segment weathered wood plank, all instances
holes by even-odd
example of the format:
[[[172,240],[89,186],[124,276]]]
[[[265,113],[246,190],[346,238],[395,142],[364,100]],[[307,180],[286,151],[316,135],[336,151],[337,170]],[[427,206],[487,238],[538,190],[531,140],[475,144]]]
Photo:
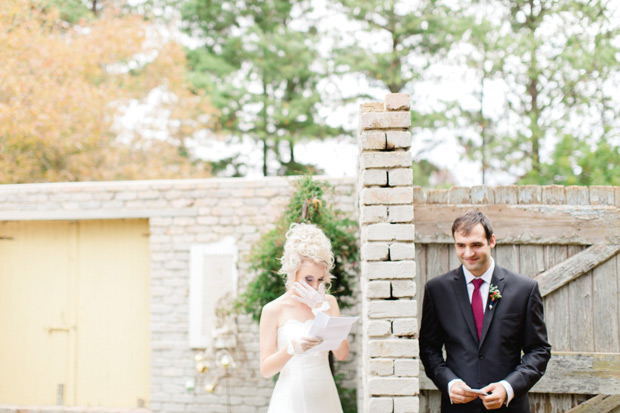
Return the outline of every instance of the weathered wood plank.
[[[545,268],[544,261],[544,246],[540,245],[519,245],[519,261],[520,273],[531,278],[535,277],[538,274],[544,272]]]
[[[620,353],[619,328],[620,321],[617,317],[618,311],[618,300],[617,267],[615,259],[610,259],[605,262],[593,270],[593,314],[594,348],[596,352],[615,352]]]
[[[418,326],[421,322],[422,307],[423,305],[424,289],[427,279],[427,259],[428,245],[424,244],[415,244],[416,262],[416,288],[418,299],[417,298],[418,314],[419,321]]]
[[[518,187],[513,185],[509,186],[497,186],[495,189],[495,204],[517,204],[518,198]]]
[[[606,186],[590,186],[590,205],[614,205],[615,201],[615,194],[614,187]]]
[[[532,389],[531,392],[543,393],[606,394],[620,394],[620,354],[614,353],[601,353],[553,352],[552,356],[544,376]],[[429,390],[436,390],[436,386],[427,377],[422,367],[420,373],[420,389]]]
[[[441,411],[441,393],[436,390],[422,390],[420,393],[420,406],[419,413],[435,413]]]
[[[449,204],[471,204],[471,191],[469,187],[451,187],[449,190]]]
[[[592,310],[593,306],[592,301],[592,273],[589,272],[568,284],[570,305],[569,310],[569,327],[570,347],[572,351],[583,352],[594,352],[594,336],[592,319],[593,317]]]
[[[566,203],[565,187],[561,185],[550,185],[542,187],[542,203],[550,205],[551,204],[561,205]]]
[[[569,413],[589,413],[593,412],[602,413],[606,413],[614,411],[616,408],[620,407],[620,395],[615,395],[599,394],[576,407],[570,410],[569,409]]]
[[[565,188],[566,196],[566,203],[573,205],[590,205],[589,192],[588,187],[582,186],[568,186]]]
[[[473,186],[471,189],[471,204],[491,204],[495,203],[495,192],[493,187],[487,186]]]
[[[570,346],[566,326],[569,325],[569,313],[568,288],[561,288],[549,294],[544,299],[544,309],[549,339],[554,351],[570,351]],[[559,245],[551,245],[545,247],[545,268],[551,268],[565,260],[568,255],[567,247]]]
[[[530,408],[531,412],[540,413],[564,413],[577,406],[592,396],[588,395],[562,394],[534,393],[530,392],[528,396],[530,401]]]
[[[542,190],[540,186],[536,185],[525,185],[523,186],[519,186],[518,201],[519,204],[540,204],[542,201]]]
[[[416,242],[427,243],[453,243],[451,226],[455,218],[474,208],[483,212],[488,216],[493,224],[498,243],[533,244],[555,244],[588,245],[603,243],[620,244],[620,209],[610,206],[554,205],[462,205],[420,204],[415,206],[415,216]]]
[[[541,294],[544,296],[586,273],[617,254],[620,250],[620,245],[612,244],[599,244],[591,247],[555,266],[535,277],[539,284]]]
[[[509,270],[519,273],[520,272],[519,261],[519,249],[518,245],[511,244],[507,245],[498,245],[494,248],[495,250],[495,259],[497,264]]]

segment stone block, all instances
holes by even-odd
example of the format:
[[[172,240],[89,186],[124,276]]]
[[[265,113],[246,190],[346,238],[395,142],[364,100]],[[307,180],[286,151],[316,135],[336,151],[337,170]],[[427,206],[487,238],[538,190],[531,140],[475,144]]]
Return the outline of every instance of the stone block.
[[[361,288],[364,288],[366,293],[366,297],[371,298],[390,298],[390,281],[371,281]]]
[[[369,241],[415,241],[415,228],[413,224],[405,224],[377,223],[365,226],[362,230],[362,239]]]
[[[390,260],[394,261],[407,260],[411,260],[415,259],[415,243],[394,243],[389,246],[390,252]]]
[[[388,180],[387,175],[387,171],[382,169],[366,169],[361,171],[361,183],[364,187],[373,186],[387,186]]]
[[[372,223],[387,222],[387,206],[377,205],[375,206],[361,206],[360,218],[361,224],[368,224]]]
[[[369,340],[368,346],[369,356],[371,357],[384,358],[407,358],[418,357],[419,353],[418,340],[412,339],[399,338],[397,339],[373,339]]]
[[[416,283],[412,280],[394,280],[390,283],[392,283],[392,297],[396,298],[409,297],[414,297],[416,294]]]
[[[415,261],[397,261],[393,262],[384,261],[382,262],[362,262],[362,270],[365,277],[370,280],[381,279],[412,279],[415,275]]]
[[[359,134],[359,143],[362,150],[386,150],[386,136],[385,132],[371,131],[366,131]]]
[[[394,413],[419,413],[419,397],[394,397]]]
[[[361,256],[363,260],[372,261],[380,261],[387,260],[389,251],[389,247],[387,243],[377,243],[374,242],[370,243],[366,243],[362,245]]]
[[[402,149],[407,150],[411,147],[412,141],[411,133],[407,131],[388,131],[386,134],[386,150]]]
[[[417,359],[396,359],[394,362],[394,373],[396,376],[407,377],[418,377],[420,370],[420,361]]]
[[[364,411],[375,413],[393,413],[393,399],[386,397],[372,397],[368,403],[368,408]]]
[[[413,193],[411,187],[400,187],[390,188],[372,187],[370,188],[365,188],[361,190],[361,199],[363,205],[380,205],[409,204],[412,209]]]
[[[413,205],[410,204],[406,205],[397,205],[388,207],[388,221],[392,223],[408,223],[413,222],[414,216],[414,210]]]
[[[391,334],[392,326],[391,322],[386,320],[371,320],[368,324],[367,330],[368,336],[373,337],[387,336]]]
[[[398,186],[413,186],[413,172],[410,166],[409,168],[404,168],[392,169],[388,171],[388,182],[389,186],[393,187]]]
[[[394,151],[390,152],[365,152],[360,155],[360,169],[387,168],[402,168],[411,167],[412,163],[412,157],[410,151]]]
[[[392,323],[392,331],[394,335],[399,336],[403,336],[416,337],[418,333],[418,327],[417,318],[403,318],[401,319],[395,319]]]
[[[400,112],[395,111],[393,112],[369,112],[360,114],[360,122],[359,127],[361,131],[372,129],[376,130],[389,129],[408,129],[411,125],[411,115],[409,111]]]
[[[373,377],[368,380],[368,385],[369,393],[374,396],[411,396],[419,394],[419,382],[417,378],[383,377]]]
[[[394,371],[394,361],[391,359],[371,359],[369,362],[369,367],[371,375],[380,376],[388,376],[393,375]]]
[[[384,109],[387,111],[410,111],[410,95],[401,93],[391,93],[386,95],[384,102]]]
[[[368,317],[372,319],[381,318],[408,318],[415,317],[417,312],[417,302],[414,300],[373,300],[368,303]]]

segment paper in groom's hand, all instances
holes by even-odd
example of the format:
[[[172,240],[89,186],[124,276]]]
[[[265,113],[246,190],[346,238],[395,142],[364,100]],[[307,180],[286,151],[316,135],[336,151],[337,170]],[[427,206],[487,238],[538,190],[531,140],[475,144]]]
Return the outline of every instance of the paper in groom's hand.
[[[310,353],[318,351],[335,350],[339,347],[341,342],[347,338],[353,324],[360,317],[333,317],[321,312],[319,312],[311,326],[309,333],[309,336],[316,337],[323,339],[322,343],[307,351],[307,353]]]

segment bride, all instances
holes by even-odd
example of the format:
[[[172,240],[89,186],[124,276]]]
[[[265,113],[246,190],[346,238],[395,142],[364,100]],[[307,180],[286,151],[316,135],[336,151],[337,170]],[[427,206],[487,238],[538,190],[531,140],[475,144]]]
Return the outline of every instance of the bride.
[[[268,378],[280,373],[271,398],[268,413],[341,413],[342,409],[333,378],[330,370],[327,351],[308,352],[315,346],[321,343],[321,338],[307,336],[312,322],[319,311],[323,311],[332,316],[339,316],[340,312],[335,297],[325,294],[325,285],[329,283],[331,276],[329,271],[333,266],[334,260],[330,241],[319,228],[311,224],[292,224],[287,234],[280,273],[286,276],[286,290],[284,294],[263,307],[260,323],[260,370],[263,377]],[[349,355],[349,342],[345,339],[337,349],[332,351],[336,359],[343,360]]]

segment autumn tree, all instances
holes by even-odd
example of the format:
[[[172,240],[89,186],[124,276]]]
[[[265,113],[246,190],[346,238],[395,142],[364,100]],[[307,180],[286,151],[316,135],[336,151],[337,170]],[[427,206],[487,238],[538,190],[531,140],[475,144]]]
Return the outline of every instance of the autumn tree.
[[[68,24],[71,19],[62,18],[61,12],[50,3],[40,6],[27,0],[5,0],[0,5],[0,135],[0,182],[8,183],[208,176],[209,166],[187,155],[185,141],[194,131],[211,126],[213,110],[205,96],[193,93],[185,83],[184,52],[178,45],[167,44],[145,49],[148,28],[141,18],[133,16],[119,17],[112,8],[97,19],[81,19],[78,24]],[[127,131],[118,139],[118,113],[132,101],[137,102],[156,88],[169,97],[160,107],[160,121],[165,123],[165,137],[158,139],[138,131]],[[149,62],[136,62],[137,56],[153,55]]]

